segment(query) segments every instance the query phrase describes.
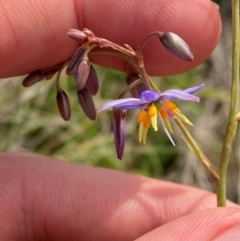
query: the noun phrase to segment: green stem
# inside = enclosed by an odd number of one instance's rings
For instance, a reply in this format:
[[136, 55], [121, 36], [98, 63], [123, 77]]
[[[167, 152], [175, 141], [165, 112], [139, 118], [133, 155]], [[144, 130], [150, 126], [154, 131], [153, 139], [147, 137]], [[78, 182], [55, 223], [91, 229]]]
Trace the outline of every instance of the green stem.
[[175, 117], [174, 119], [179, 128], [180, 128], [186, 139], [185, 140], [187, 144], [190, 148], [196, 155], [198, 158], [202, 163], [207, 170], [208, 170], [212, 177], [215, 182], [216, 183], [217, 183], [219, 178], [215, 168], [209, 160], [204, 154], [201, 150], [200, 148], [194, 140], [193, 138], [185, 126], [179, 118]]
[[239, 86], [239, 65], [240, 35], [239, 12], [239, 0], [232, 0], [232, 30], [233, 34], [232, 49], [232, 72], [231, 93], [231, 97], [229, 118], [227, 127], [222, 148], [221, 155], [220, 163], [218, 168], [219, 182], [217, 186], [217, 202], [218, 206], [226, 206], [226, 183], [227, 169], [229, 162], [230, 156], [232, 149], [232, 145], [236, 134], [237, 124], [237, 118], [238, 106], [239, 98], [238, 100]]

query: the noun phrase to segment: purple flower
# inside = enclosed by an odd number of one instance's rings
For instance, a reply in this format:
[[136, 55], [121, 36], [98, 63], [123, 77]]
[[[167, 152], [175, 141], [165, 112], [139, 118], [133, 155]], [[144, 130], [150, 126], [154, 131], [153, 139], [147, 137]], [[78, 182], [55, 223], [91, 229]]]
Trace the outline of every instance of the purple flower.
[[[166, 134], [174, 146], [175, 144], [170, 134], [173, 133], [168, 117], [176, 118], [176, 117], [180, 119], [186, 123], [192, 125], [192, 123], [183, 115], [179, 109], [171, 100], [175, 98], [183, 100], [199, 102], [200, 98], [192, 94], [204, 87], [204, 84], [200, 85], [183, 90], [172, 89], [165, 91], [161, 93], [149, 90], [147, 90], [141, 93], [140, 98], [129, 98], [114, 100], [107, 103], [100, 107], [97, 111], [100, 112], [110, 108], [116, 108], [119, 110], [139, 109], [141, 110], [138, 117], [139, 129], [139, 142], [145, 144], [148, 130], [151, 125], [156, 132], [158, 130], [157, 121], [157, 116], [159, 116], [164, 130]], [[121, 131], [124, 132], [123, 127]], [[122, 133], [123, 137], [126, 135]], [[117, 135], [121, 135], [121, 134], [117, 133]]]
[[126, 137], [125, 124], [125, 120], [127, 112], [128, 111], [121, 110], [117, 108], [113, 108], [113, 128], [115, 144], [115, 147], [118, 159], [120, 159], [121, 161], [124, 152], [125, 142]]

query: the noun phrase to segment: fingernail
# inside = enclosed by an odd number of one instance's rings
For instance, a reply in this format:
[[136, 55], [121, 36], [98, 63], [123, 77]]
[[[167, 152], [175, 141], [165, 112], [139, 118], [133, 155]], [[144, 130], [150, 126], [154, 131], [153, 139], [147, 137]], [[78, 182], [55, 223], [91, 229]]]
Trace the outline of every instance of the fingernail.
[[235, 241], [240, 240], [240, 226], [238, 226], [240, 225], [236, 226], [230, 229], [225, 232], [220, 236], [213, 240], [216, 241]]

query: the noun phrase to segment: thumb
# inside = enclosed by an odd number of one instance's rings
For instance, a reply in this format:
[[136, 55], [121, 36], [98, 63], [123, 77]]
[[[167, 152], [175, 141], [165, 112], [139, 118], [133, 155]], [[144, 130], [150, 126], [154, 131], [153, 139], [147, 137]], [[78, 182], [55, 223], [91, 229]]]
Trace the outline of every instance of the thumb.
[[185, 216], [177, 219], [162, 226], [148, 233], [136, 240], [137, 241], [159, 241], [163, 240], [174, 241], [178, 240], [179, 241], [195, 241], [210, 240], [221, 241], [240, 240], [240, 208], [212, 208]]
[[[208, 57], [215, 47], [219, 39], [221, 31], [221, 22], [219, 12], [215, 4], [208, 0], [150, 0], [146, 1], [128, 0], [117, 0], [119, 1], [105, 0], [100, 1], [96, 0], [53, 0], [49, 1], [41, 0], [23, 0], [19, 1], [13, 0], [0, 0], [0, 27], [1, 31], [0, 40], [0, 61], [1, 65], [0, 74], [0, 78], [8, 77], [28, 73], [38, 69], [42, 69], [51, 67], [69, 59], [73, 54], [77, 47], [77, 43], [69, 38], [66, 33], [71, 28], [76, 28], [81, 30], [87, 28], [94, 32], [96, 36], [106, 38], [120, 45], [128, 44], [135, 49], [151, 31], [168, 31], [176, 33], [187, 42], [194, 54], [194, 60], [190, 62], [183, 61], [172, 55], [162, 47], [157, 39], [153, 39], [144, 49], [144, 57], [146, 64], [145, 66], [150, 75], [164, 75], [180, 73], [190, 69], [200, 64]], [[121, 70], [125, 70], [126, 66], [124, 63], [101, 56], [96, 56], [92, 60], [98, 64], [109, 67], [115, 68]]]

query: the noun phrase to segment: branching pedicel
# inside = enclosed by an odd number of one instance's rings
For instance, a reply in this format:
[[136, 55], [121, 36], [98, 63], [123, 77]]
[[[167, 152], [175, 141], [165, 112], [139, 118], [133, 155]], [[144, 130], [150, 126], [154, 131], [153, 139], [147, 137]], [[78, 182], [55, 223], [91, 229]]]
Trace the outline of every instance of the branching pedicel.
[[[180, 37], [173, 33], [167, 32], [154, 32], [148, 35], [136, 51], [126, 44], [122, 47], [106, 39], [96, 37], [90, 30], [86, 29], [82, 31], [72, 29], [68, 31], [68, 36], [82, 44], [76, 51], [71, 60], [48, 69], [35, 71], [29, 74], [23, 81], [23, 86], [28, 87], [44, 79], [51, 79], [58, 72], [56, 84], [57, 90], [57, 102], [59, 111], [63, 119], [67, 121], [71, 116], [70, 104], [67, 94], [61, 89], [59, 81], [61, 70], [67, 66], [66, 71], [67, 75], [74, 75], [78, 98], [81, 106], [86, 115], [92, 120], [96, 120], [96, 113], [109, 108], [113, 108], [113, 127], [116, 151], [118, 158], [122, 160], [125, 143], [125, 119], [128, 109], [139, 109], [140, 111], [138, 118], [139, 128], [139, 142], [145, 144], [148, 130], [151, 125], [156, 132], [158, 130], [157, 119], [158, 115], [163, 127], [163, 128], [173, 145], [175, 145], [171, 135], [173, 132], [169, 120], [169, 116], [179, 121], [192, 125], [190, 121], [184, 116], [176, 105], [171, 100], [175, 98], [185, 100], [198, 102], [199, 98], [192, 94], [204, 86], [202, 85], [183, 90], [179, 90], [173, 89], [161, 92], [151, 80], [148, 75], [144, 67], [144, 62], [142, 53], [142, 49], [149, 39], [153, 37], [157, 37], [166, 49], [178, 57], [186, 61], [193, 61], [193, 55], [189, 47]], [[127, 73], [126, 82], [127, 86], [120, 94], [118, 99], [105, 104], [96, 111], [92, 97], [98, 92], [99, 87], [96, 73], [89, 60], [89, 55], [93, 54], [106, 54], [116, 56], [125, 60], [127, 64], [131, 65], [134, 71]], [[124, 98], [127, 92], [131, 92], [132, 98]]]

